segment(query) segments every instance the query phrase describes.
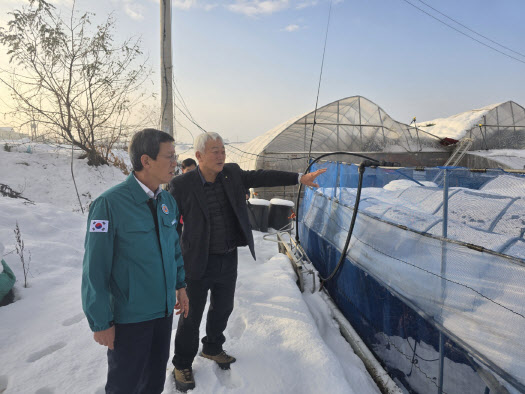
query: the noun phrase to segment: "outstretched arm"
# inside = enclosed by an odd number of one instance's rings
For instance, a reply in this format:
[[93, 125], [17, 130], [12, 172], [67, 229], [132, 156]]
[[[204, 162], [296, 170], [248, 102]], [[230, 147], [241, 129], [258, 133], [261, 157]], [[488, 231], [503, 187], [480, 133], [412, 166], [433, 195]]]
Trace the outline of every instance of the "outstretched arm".
[[314, 182], [317, 176], [326, 172], [327, 171], [326, 167], [325, 169], [320, 169], [314, 172], [308, 173], [309, 174], [304, 174], [300, 179], [300, 183], [306, 186], [315, 187], [319, 187], [319, 185], [315, 183]]

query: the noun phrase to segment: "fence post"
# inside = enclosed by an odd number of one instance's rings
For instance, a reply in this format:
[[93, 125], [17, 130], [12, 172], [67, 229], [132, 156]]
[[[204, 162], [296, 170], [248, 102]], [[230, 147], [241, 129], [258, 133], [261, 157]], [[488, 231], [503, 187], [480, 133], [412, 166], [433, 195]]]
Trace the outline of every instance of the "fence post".
[[[443, 211], [442, 234], [443, 239], [447, 237], [448, 215], [448, 205], [449, 183], [448, 169], [444, 168], [443, 189]], [[438, 394], [442, 394], [443, 390], [444, 364], [444, 334], [440, 329], [439, 340], [439, 371]], [[441, 274], [442, 295], [441, 293], [442, 310], [445, 302], [446, 281], [444, 280], [446, 268], [446, 241], [442, 240]]]
[[[336, 166], [336, 176], [334, 188], [334, 197], [339, 201], [341, 196], [340, 179], [340, 173], [341, 165], [343, 165], [339, 162], [337, 161], [335, 162]], [[338, 189], [339, 191], [339, 197], [338, 194]]]

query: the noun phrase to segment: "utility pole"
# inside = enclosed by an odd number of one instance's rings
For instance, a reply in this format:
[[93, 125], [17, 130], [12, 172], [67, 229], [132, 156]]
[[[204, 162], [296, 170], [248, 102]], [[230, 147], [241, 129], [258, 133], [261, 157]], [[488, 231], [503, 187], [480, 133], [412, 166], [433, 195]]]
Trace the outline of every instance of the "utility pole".
[[173, 78], [172, 74], [173, 70], [172, 62], [171, 39], [171, 0], [161, 0], [160, 4], [161, 40], [161, 130], [173, 136], [174, 135], [173, 118], [173, 105], [172, 82]]

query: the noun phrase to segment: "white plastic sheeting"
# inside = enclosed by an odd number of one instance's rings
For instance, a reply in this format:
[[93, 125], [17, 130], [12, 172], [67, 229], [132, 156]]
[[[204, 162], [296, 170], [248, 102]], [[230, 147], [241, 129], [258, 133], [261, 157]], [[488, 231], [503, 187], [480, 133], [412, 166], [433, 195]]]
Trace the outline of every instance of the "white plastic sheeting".
[[[243, 169], [272, 168], [279, 164], [279, 168], [287, 168], [279, 162], [300, 160], [303, 167], [311, 147], [311, 151], [316, 153], [337, 151], [370, 152], [384, 151], [401, 152], [427, 150], [443, 150], [436, 138], [431, 138], [419, 131], [415, 127], [393, 120], [380, 106], [365, 98], [358, 95], [335, 101], [309, 113], [291, 119], [249, 142], [229, 149], [228, 154], [231, 160], [237, 162]], [[314, 127], [313, 140], [311, 131]]]

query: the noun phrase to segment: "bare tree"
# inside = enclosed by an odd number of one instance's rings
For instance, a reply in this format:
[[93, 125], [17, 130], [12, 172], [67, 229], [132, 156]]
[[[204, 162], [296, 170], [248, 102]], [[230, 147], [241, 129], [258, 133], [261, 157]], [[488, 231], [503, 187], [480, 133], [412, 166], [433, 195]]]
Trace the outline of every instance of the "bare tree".
[[29, 0], [28, 5], [10, 13], [12, 17], [6, 28], [0, 28], [0, 43], [7, 47], [12, 69], [0, 69], [0, 82], [9, 88], [13, 102], [11, 116], [17, 119], [21, 126], [37, 122], [42, 127], [52, 131], [59, 140], [64, 140], [82, 149], [88, 157], [88, 163], [92, 165], [106, 164], [114, 143], [133, 127], [131, 117], [132, 109], [148, 97], [142, 90], [143, 84], [151, 74], [140, 49], [140, 39], [128, 39], [120, 44], [114, 42], [115, 21], [110, 14], [103, 24], [94, 26], [91, 21], [92, 13], [77, 14], [74, 4], [69, 17], [65, 20], [55, 7], [44, 0]]

